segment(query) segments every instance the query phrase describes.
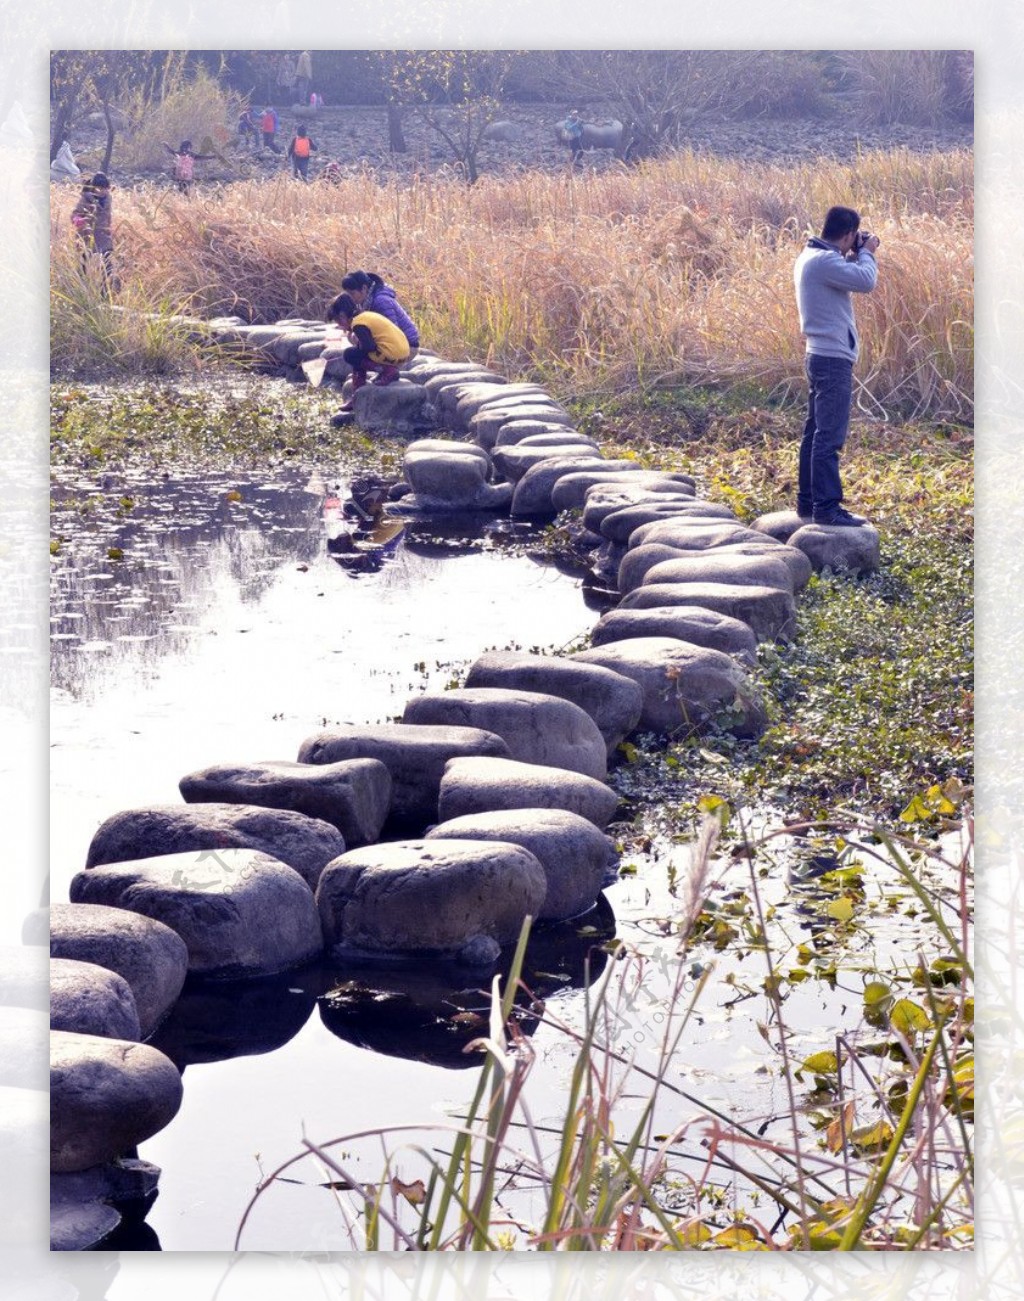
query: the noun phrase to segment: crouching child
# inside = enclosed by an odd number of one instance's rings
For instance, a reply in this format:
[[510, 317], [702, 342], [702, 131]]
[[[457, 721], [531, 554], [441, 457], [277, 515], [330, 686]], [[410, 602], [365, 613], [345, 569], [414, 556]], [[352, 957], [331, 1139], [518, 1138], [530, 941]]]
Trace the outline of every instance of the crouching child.
[[[365, 385], [370, 371], [378, 372], [374, 385], [388, 385], [399, 380], [399, 365], [409, 358], [410, 348], [408, 339], [398, 326], [380, 313], [361, 309], [348, 293], [341, 293], [330, 303], [325, 319], [330, 323], [336, 323], [350, 338], [353, 344], [342, 353], [343, 358], [352, 368], [352, 387], [353, 393]], [[344, 413], [354, 409], [351, 398], [340, 410]]]

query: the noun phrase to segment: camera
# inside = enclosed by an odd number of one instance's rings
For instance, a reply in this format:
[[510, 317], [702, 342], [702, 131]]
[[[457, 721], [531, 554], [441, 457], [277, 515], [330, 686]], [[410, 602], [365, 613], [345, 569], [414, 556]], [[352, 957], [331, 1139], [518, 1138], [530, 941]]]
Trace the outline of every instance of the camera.
[[873, 236], [870, 232], [861, 231], [857, 233], [855, 248], [858, 253]]

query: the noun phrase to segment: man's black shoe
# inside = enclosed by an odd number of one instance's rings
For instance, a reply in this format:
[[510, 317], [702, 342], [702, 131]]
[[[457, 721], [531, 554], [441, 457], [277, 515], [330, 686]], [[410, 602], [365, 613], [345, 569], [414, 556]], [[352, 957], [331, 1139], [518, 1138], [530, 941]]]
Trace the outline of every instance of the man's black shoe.
[[811, 520], [813, 517], [813, 510], [811, 505], [806, 505], [798, 501], [796, 507], [796, 512], [799, 517], [804, 520]]
[[846, 510], [840, 506], [826, 512], [814, 511], [813, 522], [819, 525], [838, 527], [858, 527], [867, 524], [867, 520]]

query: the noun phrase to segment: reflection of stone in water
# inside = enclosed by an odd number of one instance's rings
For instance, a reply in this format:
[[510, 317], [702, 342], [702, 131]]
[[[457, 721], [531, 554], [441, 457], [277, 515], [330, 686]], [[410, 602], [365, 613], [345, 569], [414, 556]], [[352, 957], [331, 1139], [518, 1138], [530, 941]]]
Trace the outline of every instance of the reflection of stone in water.
[[[337, 983], [319, 999], [319, 1012], [326, 1028], [338, 1037], [370, 1051], [455, 1070], [481, 1065], [480, 1054], [464, 1051], [469, 1043], [488, 1033], [491, 982], [495, 973], [506, 977], [514, 950], [504, 949], [496, 967], [471, 971], [451, 963], [422, 961], [384, 965], [365, 962], [340, 962], [335, 968]], [[530, 938], [521, 978], [531, 995], [519, 994], [514, 1015], [522, 1034], [533, 1035], [539, 1022], [530, 1004], [560, 991], [595, 982], [609, 959], [603, 945], [615, 935], [615, 915], [603, 894], [593, 909], [570, 921], [536, 927]]]
[[188, 1066], [271, 1052], [289, 1042], [304, 1026], [327, 977], [321, 974], [318, 964], [279, 976], [241, 981], [189, 980], [175, 1006], [149, 1042], [167, 1056], [183, 1071]]

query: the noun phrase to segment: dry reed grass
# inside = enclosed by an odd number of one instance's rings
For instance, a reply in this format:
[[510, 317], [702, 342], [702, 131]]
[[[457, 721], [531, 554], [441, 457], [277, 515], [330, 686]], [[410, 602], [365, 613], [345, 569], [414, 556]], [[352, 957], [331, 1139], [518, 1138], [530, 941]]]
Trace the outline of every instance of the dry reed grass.
[[[189, 198], [152, 186], [114, 196], [122, 278], [205, 316], [232, 312], [253, 320], [274, 320], [288, 314], [320, 315], [346, 271], [359, 266], [380, 271], [399, 288], [431, 346], [447, 355], [480, 359], [514, 374], [531, 373], [569, 394], [656, 384], [753, 384], [781, 395], [802, 382], [802, 349], [793, 301], [792, 265], [803, 238], [833, 201], [853, 202], [882, 241], [880, 287], [857, 304], [865, 348], [859, 368], [861, 404], [874, 413], [970, 421], [973, 397], [973, 164], [968, 151], [925, 155], [897, 151], [863, 156], [854, 167], [824, 162], [794, 166], [754, 165], [681, 153], [669, 160], [602, 174], [488, 176], [471, 188], [427, 175], [403, 183], [366, 173], [334, 187], [284, 179], [210, 187]], [[57, 189], [52, 199], [55, 278], [67, 260], [69, 192]]]

